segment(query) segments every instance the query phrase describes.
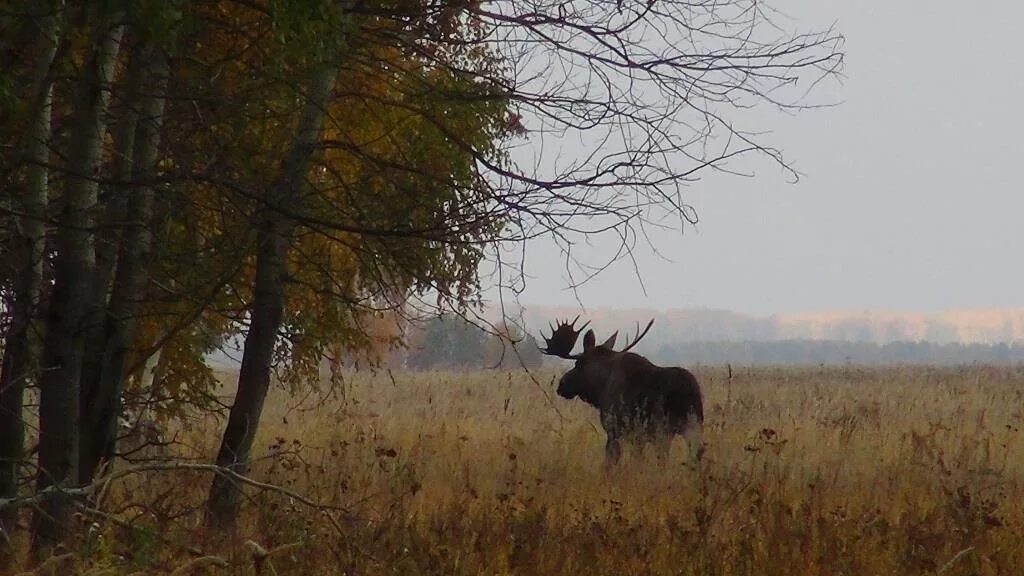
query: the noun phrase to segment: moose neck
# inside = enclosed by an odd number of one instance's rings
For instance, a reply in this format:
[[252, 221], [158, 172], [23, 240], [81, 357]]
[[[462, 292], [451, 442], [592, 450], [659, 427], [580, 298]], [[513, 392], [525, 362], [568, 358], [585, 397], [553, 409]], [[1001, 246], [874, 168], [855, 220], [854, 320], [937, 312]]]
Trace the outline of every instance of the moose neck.
[[607, 384], [614, 365], [607, 359], [596, 366], [592, 366], [585, 375], [585, 384], [579, 388], [578, 396], [581, 400], [594, 407], [601, 409], [605, 401]]
[[603, 395], [603, 385], [599, 386], [589, 387], [582, 389], [578, 395], [580, 399], [590, 405], [600, 409], [602, 404], [601, 399]]

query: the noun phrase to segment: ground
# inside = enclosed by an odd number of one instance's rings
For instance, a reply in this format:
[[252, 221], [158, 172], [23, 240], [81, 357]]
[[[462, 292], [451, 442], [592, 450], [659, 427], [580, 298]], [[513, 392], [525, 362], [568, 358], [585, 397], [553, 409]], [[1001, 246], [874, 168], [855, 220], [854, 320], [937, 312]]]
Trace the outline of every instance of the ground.
[[[707, 454], [699, 473], [688, 467], [686, 443], [677, 438], [668, 467], [659, 469], [655, 458], [624, 458], [620, 468], [606, 474], [601, 467], [604, 439], [593, 408], [554, 395], [554, 371], [530, 376], [507, 372], [347, 375], [344, 389], [295, 401], [276, 390], [265, 412], [252, 476], [302, 494], [327, 508], [319, 511], [285, 495], [252, 489], [237, 538], [229, 539], [197, 530], [198, 506], [210, 482], [208, 472], [156, 472], [113, 488], [108, 503], [118, 518], [154, 528], [150, 533], [104, 524], [79, 566], [170, 571], [205, 554], [222, 557], [237, 566], [233, 573], [254, 573], [254, 543], [269, 552], [268, 560], [280, 574], [685, 574], [720, 575], [945, 574], [1014, 574], [1024, 563], [1024, 368], [733, 368], [695, 368], [705, 393]], [[218, 440], [219, 426], [211, 419], [179, 433], [181, 456], [209, 461]]]

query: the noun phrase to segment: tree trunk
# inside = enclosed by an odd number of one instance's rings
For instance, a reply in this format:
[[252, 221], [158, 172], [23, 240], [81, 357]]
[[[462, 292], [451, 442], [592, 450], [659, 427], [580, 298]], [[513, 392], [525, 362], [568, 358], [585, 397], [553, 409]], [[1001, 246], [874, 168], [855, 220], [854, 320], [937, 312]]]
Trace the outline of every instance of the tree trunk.
[[[216, 463], [241, 474], [246, 472], [254, 437], [270, 382], [270, 375], [274, 348], [283, 315], [287, 260], [296, 222], [280, 211], [278, 207], [289, 206], [293, 211], [300, 203], [300, 188], [306, 172], [308, 161], [319, 140], [325, 106], [337, 75], [337, 66], [325, 66], [311, 82], [291, 147], [282, 163], [280, 174], [268, 190], [257, 233], [257, 256], [253, 307], [249, 332], [246, 336], [235, 401], [232, 407]], [[216, 475], [213, 481], [207, 506], [207, 525], [216, 528], [233, 528], [241, 499], [241, 487], [227, 476]]]
[[96, 269], [88, 311], [86, 343], [81, 376], [80, 407], [82, 418], [79, 463], [79, 479], [84, 480], [91, 478], [95, 467], [83, 468], [83, 463], [93, 460], [99, 452], [96, 448], [95, 423], [90, 421], [87, 408], [96, 399], [103, 362], [105, 338], [104, 329], [107, 313], [108, 299], [123, 235], [122, 231], [126, 217], [126, 207], [132, 170], [136, 132], [141, 104], [146, 59], [136, 43], [128, 41], [131, 51], [122, 83], [120, 113], [112, 112], [118, 119], [112, 131], [113, 151], [112, 171], [115, 183], [107, 193], [107, 198], [101, 201], [102, 208], [96, 238]]
[[[54, 281], [44, 341], [40, 382], [39, 470], [37, 478], [37, 490], [71, 485], [77, 480], [80, 376], [84, 347], [85, 320], [95, 266], [94, 219], [93, 211], [97, 201], [96, 175], [98, 171], [107, 102], [106, 90], [116, 59], [123, 28], [121, 12], [111, 3], [102, 3], [90, 53], [83, 66], [76, 95], [74, 123], [67, 153], [68, 171], [57, 239], [57, 254], [54, 270]], [[72, 508], [71, 498], [57, 492], [42, 502], [34, 517], [32, 552], [37, 558], [64, 537]]]
[[[48, 170], [52, 88], [49, 73], [57, 46], [56, 16], [44, 5], [45, 14], [39, 17], [40, 43], [32, 79], [33, 87], [40, 87], [43, 93], [41, 104], [31, 124], [27, 145], [26, 192], [21, 201], [22, 214], [13, 247], [16, 269], [14, 294], [10, 309], [11, 324], [4, 342], [2, 366], [0, 370], [0, 498], [15, 497], [18, 491], [19, 469], [23, 459], [24, 441], [23, 396], [26, 382], [37, 376], [30, 336], [32, 321], [36, 317], [42, 285], [42, 267], [45, 245], [45, 229], [44, 224], [48, 191]], [[16, 526], [18, 510], [12, 507], [0, 512], [0, 567], [6, 566], [12, 558], [9, 539]]]
[[146, 261], [150, 253], [152, 240], [151, 229], [155, 190], [148, 182], [155, 171], [165, 101], [164, 94], [168, 80], [168, 61], [162, 50], [150, 48], [145, 56], [145, 94], [140, 103], [140, 116], [132, 152], [133, 166], [130, 176], [132, 189], [125, 212], [128, 227], [121, 241], [112, 291], [106, 310], [98, 356], [99, 368], [91, 381], [83, 381], [82, 408], [82, 434], [79, 464], [79, 479], [84, 483], [90, 481], [103, 460], [109, 461], [114, 457], [117, 432], [117, 420], [122, 410], [121, 401], [126, 358], [134, 340], [138, 305], [145, 295], [148, 272]]
[[101, 315], [111, 291], [121, 240], [123, 235], [126, 207], [131, 189], [135, 141], [140, 114], [145, 113], [140, 109], [145, 105], [144, 86], [151, 48], [139, 45], [138, 41], [127, 40], [124, 47], [131, 50], [122, 83], [120, 112], [111, 110], [111, 115], [117, 118], [116, 126], [112, 129], [113, 159], [111, 170], [115, 182], [108, 192], [109, 199], [103, 202], [103, 221], [97, 230], [96, 249], [96, 280], [93, 295]]

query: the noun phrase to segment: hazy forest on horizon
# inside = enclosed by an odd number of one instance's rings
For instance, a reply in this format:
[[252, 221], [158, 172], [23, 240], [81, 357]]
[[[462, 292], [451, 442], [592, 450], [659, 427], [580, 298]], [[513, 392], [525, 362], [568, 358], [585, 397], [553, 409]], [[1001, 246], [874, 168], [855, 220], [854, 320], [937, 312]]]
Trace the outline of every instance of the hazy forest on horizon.
[[[536, 350], [551, 322], [583, 314], [600, 334], [632, 331], [653, 317], [656, 326], [637, 348], [656, 362], [668, 365], [823, 365], [850, 364], [873, 365], [914, 364], [952, 365], [977, 363], [1002, 364], [1024, 363], [1024, 310], [962, 310], [934, 314], [884, 313], [830, 313], [757, 316], [719, 310], [689, 310], [595, 309], [584, 311], [567, 307], [531, 306], [504, 310], [505, 321], [498, 321], [502, 311], [492, 308], [477, 316], [448, 314], [404, 326], [401, 345], [362, 365], [396, 370], [534, 368], [545, 362]], [[241, 359], [241, 339], [224, 343], [207, 358], [212, 364], [225, 369], [237, 369]], [[502, 327], [512, 327], [508, 334], [516, 344], [501, 339]], [[357, 355], [348, 358], [349, 367], [358, 367]], [[555, 367], [560, 361], [549, 359], [546, 363]]]

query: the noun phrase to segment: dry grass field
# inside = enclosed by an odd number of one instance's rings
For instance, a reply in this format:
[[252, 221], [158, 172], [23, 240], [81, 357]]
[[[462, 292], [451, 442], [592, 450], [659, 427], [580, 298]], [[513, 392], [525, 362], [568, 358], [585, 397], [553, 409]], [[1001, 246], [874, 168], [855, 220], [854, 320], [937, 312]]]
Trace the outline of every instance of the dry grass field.
[[[602, 472], [603, 438], [594, 409], [555, 397], [549, 371], [533, 379], [518, 373], [352, 375], [337, 396], [291, 400], [280, 390], [268, 401], [251, 476], [305, 495], [328, 508], [316, 510], [282, 493], [253, 488], [236, 539], [203, 533], [197, 509], [210, 482], [208, 472], [153, 472], [113, 487], [108, 501], [118, 517], [145, 529], [101, 525], [79, 570], [113, 569], [110, 573], [151, 572], [267, 574], [574, 574], [815, 575], [1022, 574], [1024, 563], [1024, 368], [850, 368], [736, 369], [730, 381], [724, 368], [696, 369], [705, 391], [707, 456], [699, 473], [687, 467], [686, 443], [677, 438], [668, 468], [659, 468], [655, 457], [626, 457], [620, 469]], [[216, 422], [204, 422], [178, 432], [183, 457], [209, 461], [219, 437]], [[204, 567], [200, 552], [230, 560], [230, 568]], [[261, 565], [252, 542], [270, 552]]]

